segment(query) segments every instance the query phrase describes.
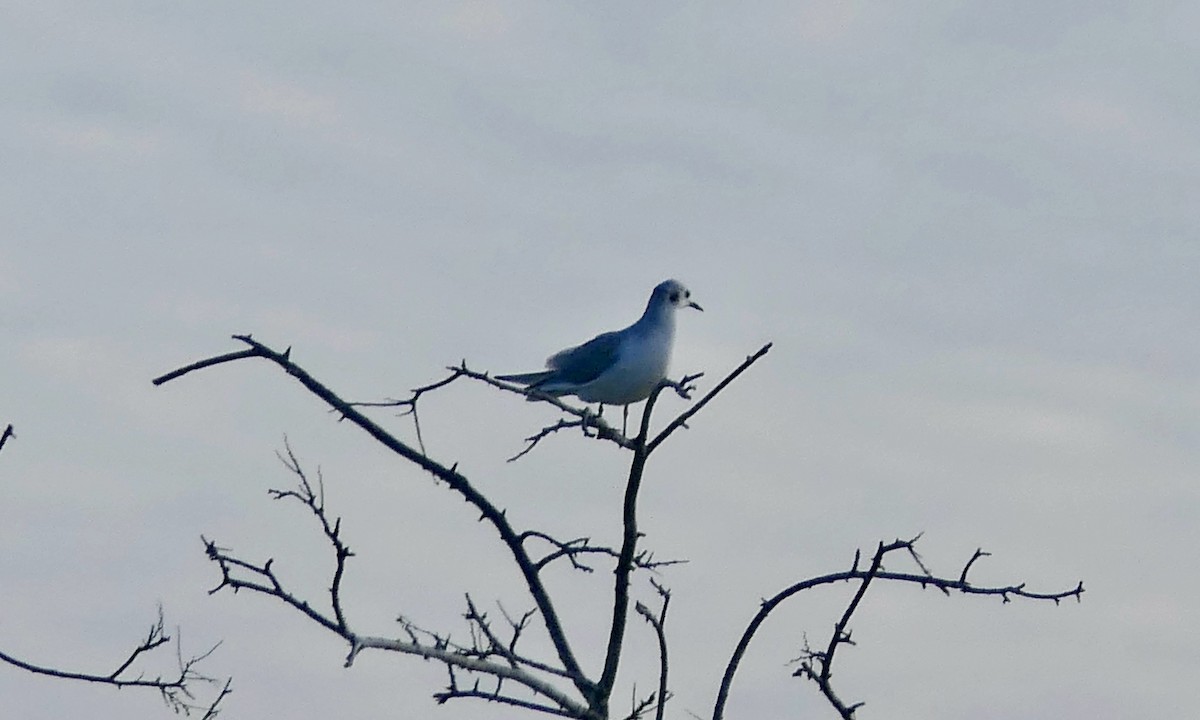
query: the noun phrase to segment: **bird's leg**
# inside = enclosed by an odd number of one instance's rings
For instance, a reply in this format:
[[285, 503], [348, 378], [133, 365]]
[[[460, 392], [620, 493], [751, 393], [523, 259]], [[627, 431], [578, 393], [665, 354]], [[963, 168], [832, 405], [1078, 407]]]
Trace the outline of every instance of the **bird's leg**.
[[622, 435], [627, 435], [627, 425], [629, 410], [629, 405], [627, 404], [623, 406], [623, 418]]
[[[589, 407], [585, 406], [584, 411], [584, 415], [581, 419], [581, 424], [585, 435], [587, 435], [587, 429], [590, 422], [598, 427], [598, 421], [602, 418], [604, 406], [602, 403], [598, 405], [598, 409], [596, 413], [592, 413]], [[595, 421], [591, 420], [595, 417]]]

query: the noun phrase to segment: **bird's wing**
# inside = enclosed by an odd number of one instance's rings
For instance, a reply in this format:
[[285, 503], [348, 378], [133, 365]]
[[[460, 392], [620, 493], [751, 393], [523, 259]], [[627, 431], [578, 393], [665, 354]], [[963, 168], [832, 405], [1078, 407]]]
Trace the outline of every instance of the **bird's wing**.
[[564, 380], [578, 384], [585, 384], [595, 379], [614, 364], [618, 358], [621, 342], [620, 332], [609, 332], [600, 335], [581, 345], [566, 349], [548, 358], [545, 365], [555, 371], [555, 380]]

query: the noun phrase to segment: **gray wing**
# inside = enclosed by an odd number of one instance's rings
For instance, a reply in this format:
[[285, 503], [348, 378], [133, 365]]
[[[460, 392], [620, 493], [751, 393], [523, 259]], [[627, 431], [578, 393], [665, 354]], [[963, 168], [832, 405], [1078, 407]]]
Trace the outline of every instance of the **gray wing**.
[[621, 338], [619, 332], [609, 332], [600, 335], [581, 345], [563, 350], [547, 359], [546, 366], [556, 371], [555, 380], [561, 379], [578, 384], [584, 384], [593, 380], [615, 363], [618, 357]]

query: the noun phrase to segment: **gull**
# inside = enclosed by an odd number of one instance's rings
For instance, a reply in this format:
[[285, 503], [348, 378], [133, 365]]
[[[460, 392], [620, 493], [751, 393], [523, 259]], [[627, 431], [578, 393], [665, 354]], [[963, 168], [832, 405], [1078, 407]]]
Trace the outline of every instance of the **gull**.
[[574, 395], [584, 402], [614, 405], [624, 406], [626, 419], [629, 405], [646, 399], [666, 377], [671, 356], [675, 330], [675, 311], [684, 308], [704, 309], [690, 299], [690, 291], [676, 280], [666, 280], [654, 288], [643, 314], [635, 323], [623, 329], [601, 334], [583, 344], [560, 351], [547, 359], [545, 371], [499, 376], [498, 380], [513, 382], [552, 396]]

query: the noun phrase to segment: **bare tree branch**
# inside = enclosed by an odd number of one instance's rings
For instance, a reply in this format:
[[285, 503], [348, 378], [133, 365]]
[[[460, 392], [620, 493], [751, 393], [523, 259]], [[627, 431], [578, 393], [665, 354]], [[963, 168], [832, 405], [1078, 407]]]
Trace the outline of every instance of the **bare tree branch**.
[[[345, 663], [350, 666], [360, 651], [369, 648], [383, 649], [441, 661], [452, 670], [452, 683], [448, 691], [434, 695], [441, 702], [456, 697], [474, 697], [536, 709], [540, 707], [561, 715], [594, 720], [586, 705], [573, 700], [551, 683], [541, 679], [533, 673], [540, 672], [576, 682], [570, 672], [519, 654], [515, 647], [534, 611], [515, 621], [505, 614], [512, 635], [507, 643], [502, 641], [468, 595], [466, 617], [472, 630], [472, 642], [468, 644], [453, 643], [447, 636], [425, 630], [400, 617], [401, 628], [409, 640], [363, 637], [354, 632], [342, 608], [340, 590], [347, 560], [355, 555], [341, 540], [341, 522], [330, 519], [325, 505], [323, 487], [319, 477], [315, 486], [287, 443], [280, 459], [297, 480], [296, 490], [269, 490], [272, 499], [296, 500], [305, 506], [316, 520], [335, 553], [336, 563], [330, 588], [328, 612], [317, 608], [288, 589], [277, 573], [272, 559], [256, 564], [237, 557], [211, 540], [202, 538], [208, 555], [218, 566], [222, 574], [221, 581], [210, 593], [228, 588], [236, 592], [244, 590], [276, 598], [345, 640], [351, 646]], [[510, 680], [538, 695], [551, 699], [552, 705], [544, 705], [500, 692], [499, 688], [491, 692], [478, 691], [478, 687], [460, 692], [453, 680], [454, 668]]]
[[[856, 552], [854, 562], [850, 570], [811, 578], [792, 585], [764, 602], [745, 630], [728, 663], [720, 685], [712, 716], [713, 720], [721, 720], [735, 673], [752, 638], [764, 621], [783, 601], [800, 592], [818, 586], [859, 579], [862, 584], [835, 629], [834, 636], [826, 650], [825, 666], [818, 669], [817, 676], [823, 674], [828, 681], [833, 652], [838, 644], [850, 641], [845, 626], [870, 582], [875, 579], [919, 585], [923, 588], [934, 587], [944, 592], [957, 591], [964, 594], [998, 596], [1007, 604], [1013, 597], [1051, 601], [1057, 604], [1068, 598], [1080, 600], [1084, 590], [1082, 582], [1069, 590], [1046, 593], [1027, 591], [1024, 583], [1004, 586], [978, 586], [968, 582], [967, 575], [973, 563], [986, 554], [979, 549], [966, 564], [958, 579], [945, 578], [931, 575], [921, 562], [913, 547], [918, 537], [910, 540], [898, 540], [885, 545], [881, 543], [875, 554], [871, 567], [866, 570], [859, 569], [860, 553]], [[899, 550], [905, 550], [920, 566], [923, 574], [889, 572], [882, 569], [883, 555]], [[833, 706], [843, 713], [843, 708], [851, 714], [858, 705], [846, 706], [839, 701]], [[821, 660], [820, 655], [814, 654], [811, 659]], [[802, 669], [799, 674], [809, 675]]]
[[389, 638], [365, 636], [355, 636], [350, 654], [347, 659], [347, 665], [351, 665], [363, 649], [377, 649], [394, 651], [440, 661], [450, 666], [515, 681], [536, 693], [552, 700], [566, 716], [592, 720], [600, 717], [593, 713], [585, 706], [572, 699], [553, 685], [521, 669], [476, 658], [454, 648]]
[[399, 414], [402, 416], [407, 415], [412, 416], [418, 444], [423, 454], [427, 454], [426, 448], [423, 439], [417, 404], [420, 397], [426, 393], [442, 388], [464, 376], [451, 367], [452, 374], [441, 380], [412, 390], [409, 398], [402, 400], [393, 399], [377, 402], [353, 402], [349, 404], [354, 407], [398, 407], [408, 408]]
[[[695, 415], [740, 375], [752, 365], [769, 352], [774, 343], [767, 343], [752, 355], [747, 357], [743, 363], [730, 373], [702, 398], [670, 422], [653, 440], [648, 443], [646, 453], [652, 452], [675, 431], [686, 426], [686, 422]], [[683, 395], [683, 391], [676, 388], [678, 392]]]
[[[630, 579], [634, 570], [659, 568], [677, 561], [660, 562], [638, 547], [642, 535], [637, 518], [637, 503], [649, 455], [771, 349], [768, 342], [724, 377], [715, 387], [651, 436], [652, 415], [661, 392], [669, 388], [690, 401], [699, 374], [661, 383], [646, 400], [636, 436], [630, 438], [587, 407], [577, 407], [537, 390], [502, 382], [459, 364], [443, 379], [412, 391], [410, 398], [379, 403], [348, 403], [291, 361], [290, 349], [280, 354], [247, 336], [234, 336], [250, 348], [193, 363], [154, 380], [157, 385], [195, 370], [250, 357], [261, 357], [280, 367], [331, 408], [402, 458], [418, 466], [459, 494], [497, 531], [521, 573], [535, 607], [516, 619], [500, 608], [507, 630], [466, 596], [467, 639], [452, 640], [450, 635], [426, 630], [400, 617], [401, 638], [360, 635], [352, 630], [338, 599], [346, 561], [354, 554], [342, 543], [340, 520], [328, 520], [319, 470], [314, 487], [288, 446], [280, 457], [298, 479], [297, 490], [271, 490], [272, 498], [299, 500], [317, 519], [337, 558], [329, 591], [330, 611], [318, 610], [286, 588], [268, 560], [260, 564], [246, 562], [204, 538], [207, 555], [221, 567], [222, 581], [212, 592], [226, 587], [273, 596], [349, 642], [348, 667], [363, 649], [381, 649], [436, 660], [445, 664], [449, 679], [446, 689], [434, 695], [439, 704], [456, 698], [475, 698], [546, 714], [590, 720], [607, 720], [621, 659], [630, 608]], [[622, 537], [619, 549], [594, 544], [585, 536], [563, 541], [539, 530], [516, 531], [506, 516], [453, 465], [448, 467], [427, 456], [417, 409], [423, 395], [466, 377], [527, 398], [545, 401], [567, 415], [526, 438], [526, 446], [509, 461], [521, 458], [549, 436], [578, 428], [584, 436], [612, 442], [632, 453], [622, 507]], [[744, 632], [727, 665], [714, 707], [713, 720], [720, 720], [739, 663], [758, 628], [783, 601], [802, 590], [838, 582], [857, 581], [859, 585], [821, 649], [813, 649], [806, 640], [794, 675], [810, 678], [843, 718], [851, 718], [861, 703], [846, 704], [831, 685], [833, 663], [839, 646], [852, 643], [849, 623], [875, 580], [913, 584], [969, 594], [1054, 601], [1082, 597], [1083, 583], [1068, 591], [1042, 593], [1026, 590], [1024, 585], [976, 586], [967, 579], [972, 566], [987, 553], [977, 549], [955, 579], [933, 576], [915, 549], [916, 538], [879, 543], [868, 566], [860, 569], [861, 552], [849, 570], [798, 582], [765, 601]], [[578, 663], [541, 576], [542, 569], [564, 557], [577, 570], [592, 572], [586, 556], [615, 559], [611, 619], [600, 678], [593, 682]], [[657, 615], [641, 602], [633, 608], [654, 628], [659, 647], [660, 669], [657, 691], [640, 699], [634, 685], [628, 720], [640, 719], [655, 707], [656, 720], [663, 720], [667, 700], [668, 656], [664, 625], [671, 594], [652, 578], [651, 583], [663, 601]], [[419, 450], [396, 438], [360, 412], [361, 407], [400, 407], [413, 416]], [[541, 619], [557, 655], [558, 665], [536, 659], [516, 649], [534, 615]], [[883, 569], [883, 558], [893, 553], [906, 554], [920, 572], [894, 572]], [[582, 701], [558, 686], [569, 680]], [[531, 552], [536, 540], [550, 546]]]
[[654, 693], [639, 699], [637, 696], [637, 690], [636, 685], [631, 689], [631, 711], [621, 720], [640, 720], [649, 711], [650, 707], [654, 706], [656, 701]]
[[632, 448], [633, 456], [629, 470], [623, 509], [623, 540], [615, 573], [613, 612], [603, 672], [597, 686], [598, 705], [605, 709], [614, 684], [620, 660], [629, 606], [629, 578], [640, 534], [637, 521], [637, 500], [649, 454], [673, 432], [681, 427], [749, 367], [769, 351], [772, 344], [768, 343], [732, 371], [699, 401], [675, 418], [653, 440], [649, 441], [649, 429], [652, 413], [661, 391], [670, 386], [687, 398], [692, 388], [685, 386], [679, 387], [672, 383], [662, 383], [647, 398], [638, 434], [634, 439]]
[[318, 468], [318, 492], [314, 493], [313, 489], [285, 437], [286, 456], [279, 455], [280, 459], [290, 471], [297, 476], [299, 485], [298, 490], [268, 490], [269, 494], [276, 499], [295, 498], [308, 507], [321, 525], [324, 534], [334, 548], [336, 557], [336, 566], [329, 591], [332, 609], [338, 626], [344, 630], [347, 626], [340, 599], [340, 588], [347, 559], [355, 554], [343, 542], [340, 537], [341, 521], [339, 517], [331, 525], [325, 512], [323, 482]]
[[2, 449], [6, 442], [11, 438], [15, 438], [15, 434], [13, 424], [9, 423], [4, 430], [2, 434], [0, 434], [0, 449]]
[[[659, 393], [668, 386], [687, 399], [699, 374], [687, 376], [679, 382], [664, 382], [646, 402], [638, 437], [629, 439], [589, 409], [573, 407], [558, 398], [506, 383], [469, 369], [464, 364], [451, 368], [449, 377], [413, 391], [411, 399], [393, 402], [415, 413], [418, 399], [425, 393], [447, 385], [461, 377], [470, 377], [506, 391], [548, 402], [577, 419], [556, 423], [529, 439], [529, 450], [547, 435], [572, 427], [580, 427], [583, 432], [615, 443], [633, 452], [623, 512], [623, 540], [616, 559], [612, 624], [600, 681], [593, 683], [582, 670], [573, 653], [552, 602], [539, 576], [541, 569], [554, 560], [565, 556], [576, 568], [587, 568], [578, 558], [585, 554], [613, 555], [612, 550], [590, 545], [585, 539], [562, 543], [545, 534], [517, 533], [504, 515], [453, 466], [447, 467], [426, 456], [418, 425], [418, 450], [397, 439], [291, 361], [290, 350], [280, 353], [243, 334], [234, 338], [250, 347], [246, 350], [202, 360], [159, 377], [153, 382], [160, 384], [195, 370], [250, 357], [260, 357], [276, 364], [340, 414], [400, 456], [434, 475], [479, 510], [483, 518], [495, 527], [520, 570], [566, 674], [588, 702], [589, 711], [601, 716], [606, 715], [619, 661], [629, 607], [629, 577], [634, 568], [655, 568], [669, 563], [655, 562], [650, 554], [637, 550], [636, 500], [645, 463], [651, 451], [690, 418], [771, 347], [767, 345], [745, 361], [694, 406], [675, 419], [654, 440], [653, 446], [648, 442], [650, 418]], [[335, 603], [332, 619], [283, 591], [268, 561], [260, 566], [235, 558], [205, 539], [208, 555], [222, 567], [222, 585], [275, 595], [328, 628], [349, 636], [344, 617]], [[338, 524], [325, 522], [318, 499], [303, 477], [300, 493], [279, 493], [276, 497], [295, 497], [305, 502], [322, 520], [324, 532], [340, 553], [334, 588], [340, 579], [342, 564], [349, 555], [337, 538]], [[552, 543], [555, 549], [535, 562], [526, 550], [524, 541], [535, 536]]]
[[[872, 580], [876, 577], [882, 566], [882, 560], [886, 554], [898, 549], [907, 548], [918, 563], [927, 577], [932, 576], [920, 561], [912, 547], [915, 539], [908, 541], [897, 540], [887, 545], [880, 542], [874, 555], [870, 566], [862, 580], [858, 589], [844, 612], [835, 625], [828, 644], [824, 652], [815, 652], [810, 650], [805, 642], [805, 652], [798, 660], [800, 667], [795, 674], [801, 674], [813, 680], [830, 703], [845, 720], [851, 720], [854, 712], [862, 703], [846, 706], [834, 690], [830, 681], [835, 652], [841, 643], [852, 643], [850, 633], [846, 628], [850, 619], [862, 600]], [[857, 567], [860, 555], [856, 553], [854, 566]]]
[[[315, 379], [306, 371], [290, 360], [290, 349], [280, 354], [245, 334], [233, 338], [250, 346], [247, 350], [218, 356], [189, 365], [156, 378], [156, 386], [192, 371], [231, 361], [252, 357], [260, 357], [277, 365], [348, 420], [362, 429], [386, 447], [444, 482], [478, 510], [497, 531], [516, 562], [564, 668], [570, 675], [578, 690], [587, 698], [593, 694], [593, 685], [576, 660], [555, 607], [521, 541], [503, 511], [496, 507], [457, 470], [456, 466], [446, 467], [396, 438]], [[211, 550], [214, 546], [206, 542], [212, 558], [217, 559]], [[492, 384], [505, 385], [487, 378]]]
[[635, 609], [654, 629], [659, 644], [660, 671], [659, 686], [657, 695], [656, 720], [663, 720], [666, 702], [669, 698], [668, 687], [668, 647], [665, 634], [666, 615], [671, 597], [670, 591], [652, 578], [651, 583], [662, 599], [662, 606], [656, 616], [647, 606], [640, 602], [636, 604]]
[[597, 685], [595, 703], [606, 712], [620, 660], [629, 606], [629, 579], [639, 533], [637, 519], [637, 501], [646, 462], [649, 453], [646, 443], [652, 411], [663, 386], [659, 385], [647, 399], [643, 412], [639, 432], [634, 441], [633, 458], [629, 472], [623, 506], [623, 538], [618, 561], [614, 573], [615, 577], [612, 619], [602, 675]]
[[[34, 674], [63, 679], [111, 686], [119, 689], [129, 687], [157, 690], [165, 703], [175, 713], [189, 715], [195, 712], [205, 712], [200, 720], [212, 720], [219, 715], [221, 702], [231, 693], [231, 679], [226, 679], [222, 688], [207, 706], [195, 703], [195, 685], [200, 684], [217, 684], [218, 679], [199, 673], [197, 666], [211, 655], [221, 643], [218, 643], [206, 651], [184, 659], [178, 628], [174, 642], [178, 674], [168, 677], [157, 675], [150, 679], [145, 672], [132, 673], [131, 669], [141, 660], [157, 649], [173, 642], [165, 630], [163, 612], [160, 605], [157, 617], [144, 638], [110, 673], [103, 674], [72, 671], [30, 663], [0, 650], [0, 661]], [[10, 438], [16, 438], [11, 422], [0, 435], [0, 450]]]
[[[157, 386], [191, 372], [224, 363], [252, 357], [261, 356], [260, 352], [252, 346], [250, 349], [229, 353], [198, 361], [169, 372], [154, 379], [152, 383]], [[282, 355], [285, 359], [290, 353], [290, 346]], [[243, 337], [235, 334], [235, 338]]]
[[159, 648], [172, 643], [172, 639], [165, 631], [163, 615], [160, 607], [157, 619], [140, 643], [110, 672], [105, 674], [70, 671], [34, 664], [0, 651], [0, 661], [35, 674], [64, 679], [106, 685], [118, 688], [146, 688], [158, 691], [165, 704], [175, 712], [189, 715], [204, 710], [202, 720], [215, 718], [220, 712], [219, 705], [231, 691], [231, 681], [226, 678], [223, 688], [207, 706], [195, 702], [195, 684], [218, 684], [218, 679], [199, 673], [197, 667], [215, 651], [219, 643], [206, 651], [183, 659], [181, 641], [175, 639], [177, 672], [169, 677], [161, 676], [147, 677], [145, 673], [133, 673], [130, 669], [145, 656]]
[[[544, 427], [538, 432], [525, 439], [526, 445], [521, 451], [507, 459], [507, 462], [515, 462], [529, 453], [545, 438], [562, 430], [579, 428], [585, 437], [598, 437], [596, 433], [589, 434], [588, 430], [589, 426], [595, 427], [595, 422], [601, 419], [598, 415], [572, 420], [559, 419], [556, 423]], [[623, 441], [618, 441], [618, 444], [624, 446]]]
[[[588, 573], [594, 572], [594, 568], [584, 564], [579, 560], [579, 556], [588, 554], [608, 556], [619, 560], [620, 554], [610, 547], [592, 545], [590, 539], [585, 537], [564, 541], [560, 541], [545, 533], [538, 531], [526, 531], [521, 534], [523, 540], [537, 538], [553, 545], [556, 549], [536, 561], [535, 565], [540, 570], [555, 560], [566, 557], [575, 569]], [[667, 566], [687, 563], [687, 560], [655, 560], [652, 551], [638, 551], [633, 558], [634, 568], [654, 571]]]
[[516, 646], [534, 611], [526, 612], [519, 621], [514, 621], [501, 607], [501, 611], [510, 626], [511, 632], [510, 640], [506, 643], [497, 636], [486, 615], [478, 610], [470, 596], [466, 595], [468, 610], [465, 616], [469, 623], [480, 631], [487, 644], [474, 643], [478, 658], [486, 659], [494, 655], [502, 657], [513, 667], [529, 667], [553, 675], [569, 679], [568, 674], [561, 669], [516, 653]]

